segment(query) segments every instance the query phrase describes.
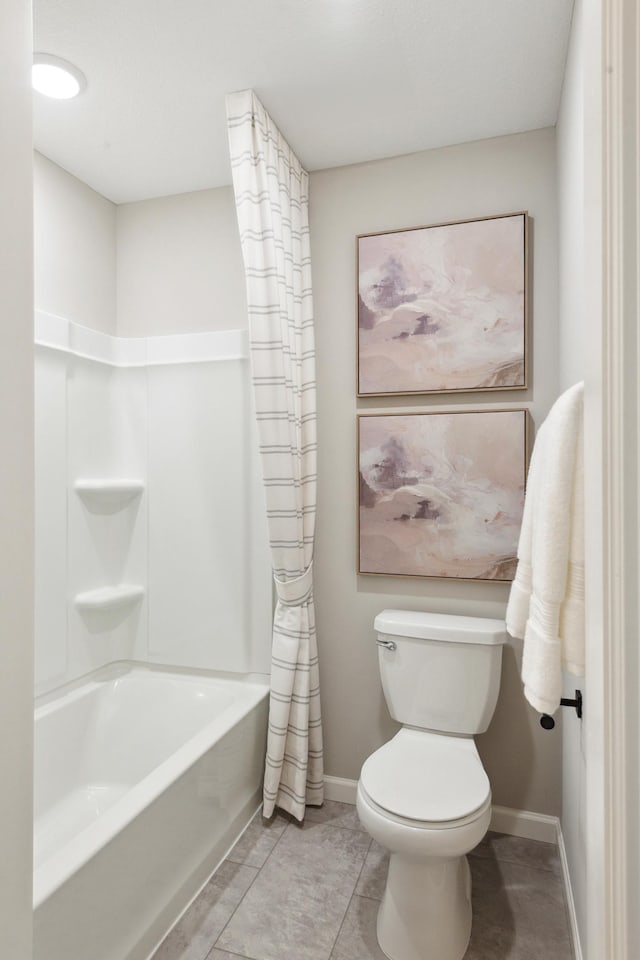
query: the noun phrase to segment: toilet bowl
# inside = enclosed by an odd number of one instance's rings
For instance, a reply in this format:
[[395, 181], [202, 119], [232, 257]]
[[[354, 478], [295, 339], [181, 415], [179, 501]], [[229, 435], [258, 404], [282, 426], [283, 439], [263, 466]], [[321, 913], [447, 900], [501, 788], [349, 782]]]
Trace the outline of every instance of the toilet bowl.
[[366, 760], [358, 786], [357, 807], [362, 825], [376, 841], [391, 853], [385, 893], [378, 917], [378, 941], [385, 954], [392, 960], [461, 960], [466, 950], [471, 932], [471, 884], [466, 854], [478, 844], [488, 829], [491, 813], [491, 796], [488, 781], [472, 741], [405, 729]]
[[469, 942], [472, 919], [470, 873], [466, 854], [480, 842], [490, 825], [492, 792], [472, 735], [486, 729], [493, 713], [499, 686], [502, 644], [505, 637], [504, 622], [401, 611], [384, 611], [375, 619], [380, 667], [385, 697], [392, 716], [405, 724], [395, 737], [372, 754], [363, 765], [357, 789], [357, 810], [364, 829], [391, 854], [386, 886], [378, 917], [377, 934], [380, 947], [390, 960], [462, 960]]

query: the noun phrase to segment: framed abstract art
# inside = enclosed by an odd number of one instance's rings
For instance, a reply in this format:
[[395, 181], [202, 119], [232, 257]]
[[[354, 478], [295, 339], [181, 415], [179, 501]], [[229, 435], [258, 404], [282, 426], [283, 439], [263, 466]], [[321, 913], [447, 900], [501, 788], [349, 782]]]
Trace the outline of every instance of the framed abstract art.
[[367, 414], [358, 416], [358, 572], [363, 574], [510, 581], [515, 574], [517, 546], [522, 517], [526, 477], [528, 415], [526, 409], [508, 410]]
[[527, 385], [527, 253], [528, 217], [524, 211], [505, 215], [357, 236], [357, 394], [361, 397], [372, 396], [525, 389]]

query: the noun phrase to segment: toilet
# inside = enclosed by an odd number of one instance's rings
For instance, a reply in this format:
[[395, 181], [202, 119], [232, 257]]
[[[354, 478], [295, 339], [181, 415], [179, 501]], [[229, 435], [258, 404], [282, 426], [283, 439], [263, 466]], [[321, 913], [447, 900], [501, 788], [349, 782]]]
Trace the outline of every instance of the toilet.
[[390, 715], [403, 725], [399, 732], [365, 761], [357, 786], [357, 809], [362, 825], [374, 839], [391, 853], [385, 891], [378, 915], [377, 932], [380, 947], [390, 960], [463, 960], [471, 933], [471, 876], [466, 856], [480, 841], [488, 830], [491, 814], [491, 789], [472, 737], [487, 730], [496, 705], [500, 683], [502, 648], [507, 636], [504, 622], [499, 620], [386, 609], [374, 619], [381, 681]]

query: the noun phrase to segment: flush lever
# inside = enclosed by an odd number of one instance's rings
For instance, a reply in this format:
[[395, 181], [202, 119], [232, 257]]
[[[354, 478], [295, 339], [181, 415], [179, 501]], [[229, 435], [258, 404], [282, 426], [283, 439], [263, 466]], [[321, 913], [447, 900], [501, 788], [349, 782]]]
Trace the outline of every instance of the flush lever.
[[396, 647], [396, 643], [392, 640], [387, 640], [378, 638], [376, 641], [377, 645], [385, 648], [391, 651], [395, 651]]

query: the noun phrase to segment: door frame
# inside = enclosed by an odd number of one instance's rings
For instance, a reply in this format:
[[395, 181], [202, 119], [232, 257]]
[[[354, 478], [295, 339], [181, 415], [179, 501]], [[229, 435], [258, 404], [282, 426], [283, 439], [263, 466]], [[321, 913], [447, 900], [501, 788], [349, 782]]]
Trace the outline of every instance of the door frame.
[[638, 692], [640, 685], [638, 643], [640, 620], [638, 569], [639, 527], [640, 393], [638, 389], [640, 282], [640, 153], [640, 13], [636, 0], [587, 0], [585, 25], [585, 285], [587, 356], [585, 400], [585, 497], [587, 506], [586, 543], [586, 581], [587, 603], [585, 729], [587, 808], [587, 941], [584, 945], [588, 960], [633, 960], [637, 955], [640, 938], [639, 894], [640, 828], [638, 810], [640, 771]]

